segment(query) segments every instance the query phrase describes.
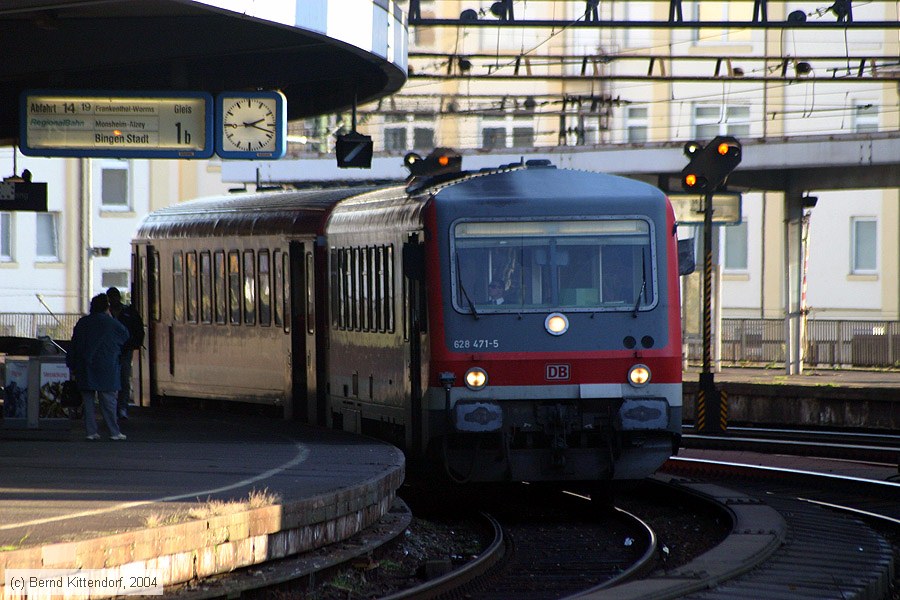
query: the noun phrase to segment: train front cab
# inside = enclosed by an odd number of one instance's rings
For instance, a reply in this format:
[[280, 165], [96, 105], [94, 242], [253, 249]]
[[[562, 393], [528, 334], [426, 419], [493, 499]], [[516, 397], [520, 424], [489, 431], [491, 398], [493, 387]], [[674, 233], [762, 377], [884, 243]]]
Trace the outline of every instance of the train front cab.
[[[436, 242], [429, 247], [430, 272], [444, 274], [439, 285], [429, 286], [429, 312], [432, 317], [430, 386], [427, 393], [428, 427], [432, 454], [444, 462], [451, 476], [462, 481], [530, 480], [534, 481], [640, 479], [652, 473], [675, 452], [681, 432], [681, 348], [676, 243], [673, 214], [662, 192], [643, 184], [606, 175], [527, 169], [482, 186], [451, 186], [437, 193], [425, 218]], [[505, 294], [503, 304], [491, 304], [490, 283], [500, 283]]]

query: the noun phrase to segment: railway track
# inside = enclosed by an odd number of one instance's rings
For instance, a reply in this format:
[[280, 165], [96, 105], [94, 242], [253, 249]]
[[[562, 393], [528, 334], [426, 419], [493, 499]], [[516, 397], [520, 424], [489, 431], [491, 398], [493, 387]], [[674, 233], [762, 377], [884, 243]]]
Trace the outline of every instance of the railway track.
[[[767, 600], [796, 599], [900, 599], [900, 583], [894, 563], [900, 561], [900, 483], [852, 478], [717, 459], [680, 457], [671, 460], [642, 493], [643, 497], [694, 497], [719, 506], [726, 513], [730, 535], [707, 551], [700, 550], [677, 564], [661, 562], [671, 544], [671, 534], [654, 534], [654, 525], [670, 521], [673, 514], [658, 516], [656, 523], [637, 525], [632, 516], [618, 510], [613, 518], [582, 496], [540, 486], [503, 486], [474, 498], [441, 491], [429, 499], [412, 497], [413, 512], [446, 511], [447, 507], [477, 506], [492, 514], [487, 518], [493, 539], [474, 560], [444, 575], [385, 597], [395, 600], [403, 598], [581, 598], [626, 600], [630, 598], [709, 598], [758, 597], [764, 590]], [[306, 584], [310, 590], [323, 572], [314, 568]], [[409, 523], [400, 518], [391, 535], [397, 537]], [[625, 493], [619, 498], [627, 505], [634, 499]], [[374, 550], [359, 547], [357, 557]], [[685, 504], [683, 500], [665, 501], [672, 506]]]
[[897, 543], [900, 538], [900, 484], [800, 470], [709, 459], [692, 459], [676, 458], [663, 467], [666, 473], [710, 480], [761, 500], [784, 518], [786, 527], [783, 544], [766, 559], [758, 562], [752, 573], [733, 578], [691, 598], [732, 598], [749, 591], [765, 589], [768, 600], [807, 598], [874, 599], [896, 598], [898, 580], [893, 564], [899, 555]]

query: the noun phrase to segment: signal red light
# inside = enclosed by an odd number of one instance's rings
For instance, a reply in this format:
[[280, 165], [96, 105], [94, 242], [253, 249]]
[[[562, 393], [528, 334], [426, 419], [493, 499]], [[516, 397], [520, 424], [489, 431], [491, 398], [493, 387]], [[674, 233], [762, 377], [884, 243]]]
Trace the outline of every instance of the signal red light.
[[720, 143], [717, 148], [718, 153], [723, 156], [727, 155], [729, 151], [730, 147], [727, 143]]
[[442, 155], [440, 156], [439, 156], [437, 161], [440, 166], [445, 167], [449, 164], [450, 160], [448, 156], [446, 155]]
[[685, 176], [684, 181], [685, 185], [689, 187], [694, 187], [697, 183], [697, 177], [694, 173], [690, 173]]

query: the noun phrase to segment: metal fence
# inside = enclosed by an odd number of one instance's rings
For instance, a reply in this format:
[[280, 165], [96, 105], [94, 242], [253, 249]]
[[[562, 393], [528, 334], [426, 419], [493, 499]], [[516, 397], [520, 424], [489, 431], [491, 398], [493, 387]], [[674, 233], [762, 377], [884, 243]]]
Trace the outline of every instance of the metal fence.
[[71, 340], [72, 329], [82, 314], [63, 314], [51, 315], [47, 313], [0, 313], [0, 336], [5, 336], [31, 338], [36, 338], [40, 336], [47, 336], [56, 340]]
[[[900, 368], [900, 321], [808, 320], [806, 324], [806, 338], [804, 361], [808, 366], [877, 368]], [[786, 360], [785, 323], [783, 319], [722, 319], [722, 342], [721, 358], [723, 366], [783, 364]], [[686, 337], [690, 362], [699, 362], [702, 358], [702, 338]]]
[[[900, 321], [807, 320], [805, 363], [811, 366], [834, 367], [888, 368], [900, 367]], [[722, 365], [758, 365], [783, 364], [786, 359], [785, 328], [783, 319], [722, 319]], [[33, 338], [45, 335], [57, 340], [69, 340], [74, 326], [81, 314], [62, 314], [54, 316], [44, 313], [0, 313], [0, 336], [9, 336]], [[686, 336], [690, 363], [702, 360], [702, 338]]]

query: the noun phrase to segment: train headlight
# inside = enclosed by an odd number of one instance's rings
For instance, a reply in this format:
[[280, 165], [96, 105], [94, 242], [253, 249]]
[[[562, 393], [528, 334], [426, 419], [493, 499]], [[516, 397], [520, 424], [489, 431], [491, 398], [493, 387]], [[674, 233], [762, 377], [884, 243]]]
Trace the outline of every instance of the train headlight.
[[547, 332], [552, 335], [557, 336], [564, 334], [568, 330], [569, 322], [566, 316], [561, 313], [552, 313], [546, 317], [544, 325]]
[[465, 383], [468, 388], [474, 391], [484, 388], [488, 381], [488, 376], [485, 370], [479, 367], [473, 367], [466, 372], [465, 377]]
[[635, 387], [642, 387], [650, 381], [651, 377], [651, 371], [646, 365], [640, 364], [636, 364], [631, 367], [628, 373], [628, 383]]

